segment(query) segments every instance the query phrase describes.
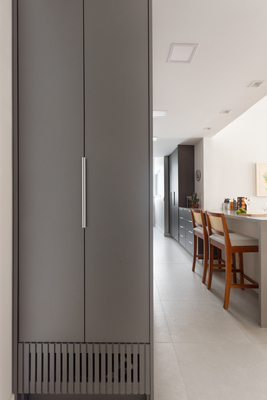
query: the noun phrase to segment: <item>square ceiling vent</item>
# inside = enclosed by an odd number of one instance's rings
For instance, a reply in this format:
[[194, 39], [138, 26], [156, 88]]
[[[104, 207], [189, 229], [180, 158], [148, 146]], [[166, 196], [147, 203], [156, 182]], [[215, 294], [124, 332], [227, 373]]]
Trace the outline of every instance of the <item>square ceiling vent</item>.
[[172, 43], [167, 62], [189, 63], [191, 63], [192, 60], [196, 52], [199, 45], [200, 44], [180, 44]]
[[249, 84], [248, 87], [253, 88], [257, 88], [263, 84], [264, 83], [263, 79], [262, 81], [258, 80], [260, 81], [254, 81]]

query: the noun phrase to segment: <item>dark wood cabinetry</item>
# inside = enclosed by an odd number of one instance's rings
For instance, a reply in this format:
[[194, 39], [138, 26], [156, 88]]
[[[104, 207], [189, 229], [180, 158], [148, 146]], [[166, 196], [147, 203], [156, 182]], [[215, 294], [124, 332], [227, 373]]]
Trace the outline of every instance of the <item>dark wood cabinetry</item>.
[[174, 239], [175, 238], [178, 242], [178, 185], [178, 150], [176, 149], [169, 157], [169, 166], [170, 188], [169, 200], [170, 220], [170, 233]]
[[183, 234], [183, 230], [187, 227], [180, 228], [179, 213], [179, 207], [187, 207], [187, 196], [190, 196], [194, 191], [194, 145], [179, 145], [169, 157], [169, 214], [170, 222], [169, 220], [170, 233], [173, 238], [180, 242], [185, 237]]

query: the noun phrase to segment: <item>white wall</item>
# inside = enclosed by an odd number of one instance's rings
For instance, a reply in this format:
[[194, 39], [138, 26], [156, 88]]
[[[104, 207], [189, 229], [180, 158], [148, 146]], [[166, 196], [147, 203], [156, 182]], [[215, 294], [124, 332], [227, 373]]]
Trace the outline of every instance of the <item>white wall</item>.
[[1, 0], [0, 3], [0, 74], [0, 325], [0, 396], [1, 400], [8, 400], [13, 399], [11, 384], [12, 354], [11, 348], [12, 344], [12, 166], [12, 111], [11, 88], [11, 73], [12, 69], [11, 58], [11, 0]]
[[158, 195], [154, 192], [154, 222], [156, 227], [158, 227], [164, 234], [164, 157], [155, 157], [154, 160], [154, 190], [155, 192], [155, 184], [156, 174], [158, 177]]
[[[256, 104], [250, 109], [212, 138], [203, 138], [204, 174], [204, 209], [218, 209], [223, 201], [225, 197], [234, 198], [241, 196], [252, 196], [252, 202], [249, 208], [249, 212], [254, 212], [263, 213], [261, 207], [263, 203], [267, 201], [267, 197], [256, 197], [256, 177], [255, 164], [261, 162], [267, 162], [267, 97]], [[245, 269], [247, 274], [257, 281], [259, 281], [258, 260], [258, 254], [244, 254]], [[234, 231], [236, 227], [230, 226]], [[247, 229], [252, 229], [250, 224]]]
[[197, 192], [199, 200], [200, 200], [200, 207], [202, 208], [204, 200], [204, 177], [203, 170], [204, 166], [203, 161], [203, 139], [201, 139], [194, 147], [194, 172], [195, 172], [200, 169], [201, 173], [201, 177], [200, 181], [197, 181], [195, 176], [194, 186], [195, 184], [195, 192]]
[[204, 194], [205, 192], [204, 205], [204, 209], [218, 209], [223, 201], [225, 197], [252, 196], [252, 203], [248, 210], [252, 212], [263, 212], [261, 209], [262, 202], [267, 201], [267, 197], [256, 197], [256, 179], [255, 164], [259, 162], [267, 162], [267, 96], [233, 122], [212, 138], [203, 138], [204, 172]]

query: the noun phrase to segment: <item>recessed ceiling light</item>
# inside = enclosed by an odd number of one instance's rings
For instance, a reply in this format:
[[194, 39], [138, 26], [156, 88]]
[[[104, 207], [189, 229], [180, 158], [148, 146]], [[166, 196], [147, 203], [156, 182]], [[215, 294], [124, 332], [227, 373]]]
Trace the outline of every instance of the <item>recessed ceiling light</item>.
[[163, 118], [167, 116], [168, 111], [153, 111], [153, 118]]
[[191, 62], [194, 56], [199, 45], [200, 44], [187, 44], [183, 43], [179, 44], [173, 43], [171, 46], [167, 62], [172, 62], [189, 63]]
[[223, 110], [219, 113], [227, 114], [231, 112], [231, 110], [230, 109], [226, 109], [224, 110]]
[[253, 88], [257, 88], [265, 82], [263, 81], [255, 81], [251, 82], [248, 86], [248, 87]]
[[205, 128], [202, 129], [204, 130], [211, 130], [213, 128], [209, 127], [205, 127]]
[[157, 141], [157, 137], [153, 137], [153, 141]]

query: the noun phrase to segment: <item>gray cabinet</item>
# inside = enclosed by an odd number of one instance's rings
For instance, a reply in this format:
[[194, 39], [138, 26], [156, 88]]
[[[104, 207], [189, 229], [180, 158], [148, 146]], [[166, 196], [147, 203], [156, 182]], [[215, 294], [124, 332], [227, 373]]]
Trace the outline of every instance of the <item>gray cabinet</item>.
[[[194, 248], [193, 250], [194, 239], [193, 226], [190, 209], [188, 208], [179, 208], [179, 243], [184, 247], [192, 254], [193, 254]], [[203, 243], [201, 239], [197, 238], [198, 254], [203, 254]]]
[[62, 19], [62, 2], [58, 0], [38, 1], [23, 0], [18, 2], [18, 206], [18, 228], [19, 246], [18, 251], [19, 281], [19, 341], [80, 341], [84, 339], [84, 235], [81, 225], [81, 158], [83, 154], [83, 31], [81, 22], [83, 16], [82, 1], [64, 0], [65, 17]]
[[184, 247], [192, 254], [193, 254], [193, 228], [190, 209], [186, 208], [179, 208], [179, 243]]
[[187, 196], [190, 196], [194, 191], [194, 145], [179, 145], [169, 157], [169, 192], [170, 190], [169, 199], [169, 224], [171, 236], [180, 242], [184, 240], [185, 235], [183, 234], [178, 215], [179, 207], [187, 207]]
[[[149, 243], [150, 239], [149, 224], [149, 181], [148, 156], [149, 152], [148, 129], [149, 123], [148, 94], [148, 59], [147, 2], [142, 0], [134, 1], [117, 1], [95, 0], [85, 3], [85, 69], [86, 73], [85, 96], [85, 154], [88, 159], [87, 190], [87, 227], [85, 231], [85, 282], [86, 286], [85, 307], [86, 324], [85, 329], [85, 340], [95, 342], [149, 342]], [[117, 8], [113, 4], [119, 4], [119, 13]]]
[[194, 238], [193, 227], [190, 210], [186, 210], [186, 223], [185, 242], [185, 247], [192, 255], [193, 253], [193, 246]]
[[[40, 393], [63, 394], [141, 394], [151, 394], [150, 349], [152, 334], [151, 311], [151, 280], [152, 270], [151, 241], [151, 157], [150, 32], [150, 2], [146, 0], [20, 0], [14, 3], [14, 13], [19, 21], [13, 36], [18, 37], [14, 68], [16, 78], [14, 152], [14, 245], [15, 309], [14, 352], [17, 356], [14, 392], [36, 395]], [[86, 160], [85, 167], [82, 172], [82, 159]]]
[[179, 237], [178, 239], [180, 244], [185, 247], [186, 228], [186, 218], [180, 207], [179, 210], [179, 221], [178, 219], [179, 227]]

